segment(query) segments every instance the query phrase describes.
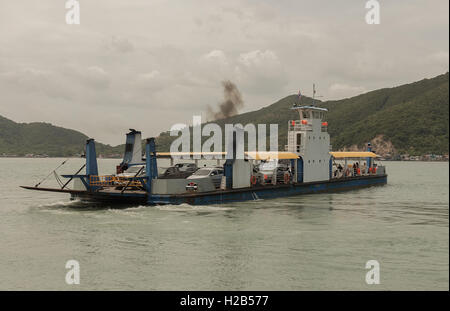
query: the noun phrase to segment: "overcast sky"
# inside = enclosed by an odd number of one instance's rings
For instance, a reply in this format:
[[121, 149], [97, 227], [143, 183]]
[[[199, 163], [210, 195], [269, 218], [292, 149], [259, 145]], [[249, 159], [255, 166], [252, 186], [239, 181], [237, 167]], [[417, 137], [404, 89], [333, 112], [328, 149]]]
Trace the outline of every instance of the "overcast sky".
[[67, 25], [65, 21], [65, 0], [0, 0], [0, 114], [17, 122], [43, 121], [80, 131], [102, 142], [113, 144], [123, 143], [127, 128], [142, 129], [144, 137], [154, 136], [176, 123], [191, 123], [193, 114], [201, 114], [206, 119], [206, 106], [219, 104], [223, 95], [221, 81], [227, 79], [233, 81], [241, 91], [245, 104], [243, 111], [255, 110], [268, 105], [285, 96], [297, 93], [299, 89], [306, 95], [311, 95], [311, 84], [315, 82], [322, 99], [339, 99], [379, 88], [400, 85], [447, 72], [449, 67], [449, 0], [381, 0], [381, 24], [368, 26], [365, 21], [365, 1], [235, 0], [220, 1], [206, 0], [80, 0], [80, 25]]

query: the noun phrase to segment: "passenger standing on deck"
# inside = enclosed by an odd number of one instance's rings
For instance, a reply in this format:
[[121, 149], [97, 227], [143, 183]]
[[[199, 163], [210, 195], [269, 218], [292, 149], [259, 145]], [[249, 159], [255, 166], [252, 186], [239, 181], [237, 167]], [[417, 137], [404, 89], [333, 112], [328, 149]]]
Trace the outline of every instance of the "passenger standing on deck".
[[357, 172], [357, 167], [355, 162], [353, 165], [353, 176], [356, 176]]
[[343, 169], [343, 168], [341, 164], [339, 163], [337, 168], [339, 172], [339, 176], [337, 177], [341, 178], [343, 175], [343, 171], [342, 173]]

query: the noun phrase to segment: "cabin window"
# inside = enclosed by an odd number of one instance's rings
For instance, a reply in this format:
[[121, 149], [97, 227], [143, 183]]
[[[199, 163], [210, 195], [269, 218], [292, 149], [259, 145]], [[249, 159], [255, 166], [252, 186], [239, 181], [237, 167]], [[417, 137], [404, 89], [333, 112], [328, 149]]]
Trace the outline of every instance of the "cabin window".
[[296, 138], [296, 152], [300, 152], [301, 138], [301, 134], [299, 133], [297, 133]]
[[310, 116], [309, 111], [302, 111], [302, 118], [304, 119], [308, 119]]

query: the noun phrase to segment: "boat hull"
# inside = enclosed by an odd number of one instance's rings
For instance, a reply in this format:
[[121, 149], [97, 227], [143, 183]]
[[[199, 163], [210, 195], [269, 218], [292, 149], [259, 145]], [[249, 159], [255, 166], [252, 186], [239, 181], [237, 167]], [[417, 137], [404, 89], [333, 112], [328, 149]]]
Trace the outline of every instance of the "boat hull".
[[106, 192], [82, 192], [72, 193], [73, 198], [90, 201], [138, 204], [157, 205], [169, 204], [176, 205], [182, 204], [201, 205], [219, 204], [264, 199], [271, 199], [305, 194], [329, 192], [345, 191], [378, 185], [383, 185], [387, 183], [387, 175], [373, 175], [369, 176], [362, 176], [318, 182], [302, 183], [297, 183], [286, 185], [282, 184], [273, 186], [269, 185], [258, 187], [199, 193], [189, 193], [177, 195], [154, 195], [147, 197], [146, 193], [140, 193], [126, 192], [122, 193]]
[[209, 193], [198, 193], [192, 194], [151, 196], [147, 203], [150, 204], [181, 204], [186, 203], [192, 205], [204, 205], [248, 201], [262, 199], [270, 199], [306, 194], [341, 191], [345, 191], [378, 185], [383, 185], [387, 183], [387, 175], [377, 175], [373, 176], [363, 176], [344, 179], [336, 179], [328, 181], [318, 182], [292, 184], [239, 189], [224, 191], [217, 191]]

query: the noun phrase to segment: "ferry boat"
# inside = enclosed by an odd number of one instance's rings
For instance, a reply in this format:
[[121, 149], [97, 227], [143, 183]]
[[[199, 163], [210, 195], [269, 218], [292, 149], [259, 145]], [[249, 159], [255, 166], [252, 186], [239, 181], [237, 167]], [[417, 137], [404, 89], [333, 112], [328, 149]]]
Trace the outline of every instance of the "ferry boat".
[[[141, 132], [132, 129], [126, 136], [125, 153], [121, 164], [116, 167], [116, 174], [106, 175], [99, 175], [94, 139], [89, 139], [86, 143], [85, 164], [74, 174], [61, 176], [68, 179], [60, 188], [48, 188], [37, 186], [21, 186], [30, 190], [58, 192], [70, 194], [71, 198], [92, 201], [156, 205], [161, 204], [181, 204], [202, 205], [275, 198], [305, 194], [355, 189], [370, 186], [387, 184], [386, 168], [374, 162], [378, 156], [372, 150], [369, 142], [365, 152], [331, 152], [330, 137], [328, 131], [328, 123], [324, 121], [327, 109], [314, 106], [295, 106], [291, 109], [298, 111], [299, 120], [289, 120], [288, 127], [287, 144], [284, 151], [274, 152], [245, 152], [245, 159], [236, 159], [236, 148], [228, 148], [226, 160], [220, 170], [223, 174], [219, 185], [211, 178], [190, 176], [189, 178], [159, 178], [158, 169], [158, 158], [169, 158], [173, 164], [174, 158], [183, 154], [160, 153], [156, 152], [155, 138], [148, 138], [145, 142], [145, 162], [142, 158], [141, 147]], [[270, 182], [257, 178], [259, 162], [284, 161], [287, 165], [281, 179], [277, 177], [279, 172], [276, 167]], [[66, 187], [74, 180], [72, 190]], [[85, 174], [79, 173], [85, 169]]]

